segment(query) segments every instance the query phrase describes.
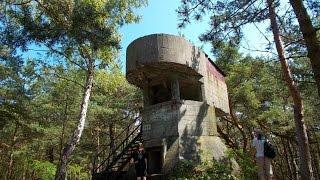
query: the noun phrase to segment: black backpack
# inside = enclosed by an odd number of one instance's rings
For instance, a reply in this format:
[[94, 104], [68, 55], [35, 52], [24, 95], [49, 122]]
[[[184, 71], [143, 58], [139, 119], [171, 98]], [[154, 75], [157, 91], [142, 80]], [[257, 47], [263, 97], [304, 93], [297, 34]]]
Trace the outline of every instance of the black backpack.
[[276, 151], [275, 149], [270, 142], [266, 141], [264, 143], [264, 156], [269, 158], [272, 159], [276, 157]]

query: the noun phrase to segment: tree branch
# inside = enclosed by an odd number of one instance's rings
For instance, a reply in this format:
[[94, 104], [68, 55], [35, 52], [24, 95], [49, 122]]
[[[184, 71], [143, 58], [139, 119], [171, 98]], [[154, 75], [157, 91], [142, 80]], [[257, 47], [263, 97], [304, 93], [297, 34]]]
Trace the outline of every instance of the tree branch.
[[253, 21], [253, 24], [256, 28], [262, 35], [269, 43], [269, 44], [273, 44], [272, 43], [268, 38], [260, 29]]
[[83, 88], [84, 88], [86, 87], [76, 81], [65, 77], [59, 76], [58, 74], [54, 73], [54, 76], [58, 77], [57, 78], [66, 80], [72, 82], [77, 85], [78, 85]]
[[64, 53], [58, 50], [54, 49], [51, 47], [47, 46], [51, 51], [62, 56], [68, 60], [70, 62], [74, 64], [83, 70], [86, 70], [86, 68], [80, 64], [76, 62], [69, 57]]
[[17, 5], [18, 6], [27, 4], [33, 1], [31, 0], [24, 2], [23, 1], [19, 3], [15, 3], [12, 5]]
[[240, 44], [241, 47], [249, 51], [254, 51], [258, 52], [269, 53], [274, 55], [278, 55], [277, 54], [271, 51], [261, 50], [256, 49], [252, 49], [245, 47], [241, 45]]

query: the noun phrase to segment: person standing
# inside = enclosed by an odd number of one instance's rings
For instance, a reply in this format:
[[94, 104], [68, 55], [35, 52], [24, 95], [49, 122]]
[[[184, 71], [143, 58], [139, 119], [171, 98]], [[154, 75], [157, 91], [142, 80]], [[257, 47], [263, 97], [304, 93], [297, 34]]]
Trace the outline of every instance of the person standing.
[[258, 172], [259, 178], [261, 180], [266, 180], [264, 179], [270, 180], [272, 179], [273, 173], [272, 169], [271, 160], [268, 158], [264, 156], [264, 144], [266, 140], [263, 137], [262, 133], [258, 130], [254, 130], [253, 135], [254, 136], [253, 141], [253, 146], [255, 147], [256, 151], [255, 157], [256, 159], [256, 164], [258, 168]]
[[147, 168], [147, 158], [144, 149], [142, 142], [141, 144], [140, 142], [138, 150], [135, 153], [133, 158], [134, 160], [135, 167], [137, 180], [146, 180], [146, 178], [147, 172], [146, 174]]

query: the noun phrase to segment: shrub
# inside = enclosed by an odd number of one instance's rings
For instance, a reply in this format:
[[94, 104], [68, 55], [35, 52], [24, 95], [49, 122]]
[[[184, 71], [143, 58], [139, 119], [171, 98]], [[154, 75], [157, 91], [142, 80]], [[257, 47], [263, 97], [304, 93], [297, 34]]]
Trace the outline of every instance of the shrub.
[[220, 163], [216, 161], [207, 161], [200, 163], [197, 166], [194, 162], [185, 160], [184, 161], [180, 161], [169, 177], [169, 179], [175, 179], [179, 180], [190, 179], [195, 179], [226, 180], [234, 180], [239, 179], [234, 175], [232, 174], [232, 170], [229, 164], [224, 163]]

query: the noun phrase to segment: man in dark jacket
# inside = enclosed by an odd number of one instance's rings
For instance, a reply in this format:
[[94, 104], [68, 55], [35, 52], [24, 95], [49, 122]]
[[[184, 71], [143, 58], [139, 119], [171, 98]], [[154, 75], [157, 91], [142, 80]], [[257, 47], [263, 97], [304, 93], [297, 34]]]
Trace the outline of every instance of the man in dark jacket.
[[138, 149], [135, 153], [133, 157], [135, 166], [137, 180], [146, 180], [146, 178], [147, 172], [146, 174], [147, 168], [147, 157], [145, 153], [144, 148], [142, 144], [141, 142]]

